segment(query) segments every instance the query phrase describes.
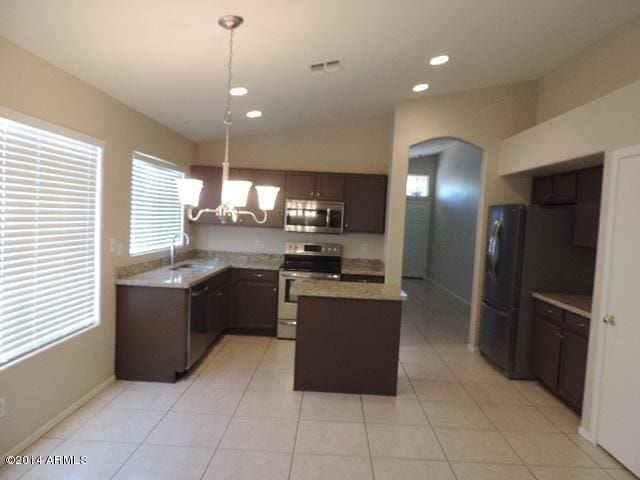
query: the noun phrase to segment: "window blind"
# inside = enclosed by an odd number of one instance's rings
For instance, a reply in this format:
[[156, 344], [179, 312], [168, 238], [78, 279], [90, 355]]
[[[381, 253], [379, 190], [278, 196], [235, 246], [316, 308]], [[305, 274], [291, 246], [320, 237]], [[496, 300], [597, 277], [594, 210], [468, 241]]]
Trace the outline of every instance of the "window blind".
[[[184, 173], [167, 162], [135, 151], [132, 162], [130, 235], [129, 255], [138, 255], [169, 249], [175, 234], [183, 231], [183, 216], [184, 210], [179, 201], [176, 180], [184, 178]], [[181, 237], [180, 242], [176, 242], [176, 246], [181, 246], [183, 241]]]
[[0, 366], [4, 365], [98, 322], [98, 223], [99, 216], [98, 193], [101, 147], [0, 117]]

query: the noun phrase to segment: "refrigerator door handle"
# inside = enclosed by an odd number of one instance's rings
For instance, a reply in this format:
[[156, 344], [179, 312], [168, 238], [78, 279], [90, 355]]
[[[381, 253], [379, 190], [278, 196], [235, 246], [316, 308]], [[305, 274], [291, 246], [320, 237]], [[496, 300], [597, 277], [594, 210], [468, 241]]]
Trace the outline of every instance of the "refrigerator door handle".
[[489, 257], [489, 271], [491, 278], [495, 279], [497, 273], [496, 271], [498, 259], [498, 239], [499, 233], [502, 227], [502, 223], [500, 220], [496, 220], [493, 225], [492, 229], [492, 233], [489, 242], [488, 252], [487, 253]]

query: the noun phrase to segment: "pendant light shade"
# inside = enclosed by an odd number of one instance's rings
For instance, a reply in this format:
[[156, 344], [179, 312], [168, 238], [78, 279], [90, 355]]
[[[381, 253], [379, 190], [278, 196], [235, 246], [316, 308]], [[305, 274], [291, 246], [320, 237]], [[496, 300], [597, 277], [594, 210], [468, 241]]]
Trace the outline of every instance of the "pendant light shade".
[[248, 181], [232, 180], [228, 180], [223, 183], [222, 190], [222, 203], [234, 208], [242, 208], [246, 207], [248, 194], [253, 182]]
[[272, 186], [256, 186], [258, 197], [259, 206], [260, 210], [269, 211], [274, 210], [276, 201], [280, 188]]
[[203, 181], [198, 179], [191, 179], [187, 178], [177, 180], [178, 193], [180, 204], [191, 207], [198, 207], [200, 193], [203, 187]]

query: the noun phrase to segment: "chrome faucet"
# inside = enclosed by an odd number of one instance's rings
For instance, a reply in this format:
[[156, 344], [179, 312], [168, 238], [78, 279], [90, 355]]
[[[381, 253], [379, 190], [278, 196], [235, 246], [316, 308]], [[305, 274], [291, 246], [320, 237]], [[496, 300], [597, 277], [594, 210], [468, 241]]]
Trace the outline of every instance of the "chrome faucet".
[[175, 244], [176, 238], [181, 237], [185, 240], [184, 246], [190, 245], [190, 236], [185, 232], [176, 233], [172, 239], [170, 249], [170, 255], [171, 267], [175, 266], [176, 256], [176, 249]]

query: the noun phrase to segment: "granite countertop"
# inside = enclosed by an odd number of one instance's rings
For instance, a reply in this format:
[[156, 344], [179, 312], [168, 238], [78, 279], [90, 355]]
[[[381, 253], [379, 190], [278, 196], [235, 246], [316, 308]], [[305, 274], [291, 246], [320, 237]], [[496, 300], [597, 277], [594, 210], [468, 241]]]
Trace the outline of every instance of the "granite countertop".
[[591, 318], [592, 300], [592, 296], [583, 294], [544, 293], [540, 292], [533, 292], [532, 296], [537, 299], [548, 303], [557, 307], [571, 312], [584, 317]]
[[303, 296], [368, 300], [405, 301], [408, 295], [398, 286], [393, 284], [383, 284], [337, 281], [315, 280], [294, 281], [291, 294]]
[[184, 262], [180, 262], [175, 265], [179, 266], [185, 264], [192, 264], [197, 266], [197, 270], [171, 270], [170, 266], [166, 266], [152, 270], [116, 280], [116, 285], [151, 287], [187, 289], [230, 268], [241, 268], [261, 270], [278, 270], [279, 266], [269, 262], [264, 263], [246, 260], [229, 261], [220, 259], [210, 259], [206, 260], [191, 260]]
[[371, 259], [343, 258], [342, 261], [341, 273], [343, 274], [360, 275], [385, 276], [385, 268], [384, 264], [381, 260]]

